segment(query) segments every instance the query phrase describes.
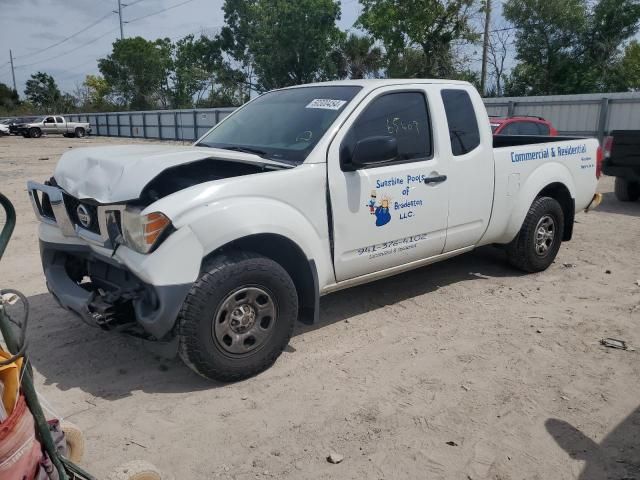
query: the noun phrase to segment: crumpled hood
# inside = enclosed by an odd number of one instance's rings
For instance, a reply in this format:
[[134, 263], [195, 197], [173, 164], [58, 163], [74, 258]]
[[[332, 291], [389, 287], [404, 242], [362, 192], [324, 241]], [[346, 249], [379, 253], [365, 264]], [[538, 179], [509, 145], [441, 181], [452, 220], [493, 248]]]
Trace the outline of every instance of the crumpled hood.
[[280, 165], [252, 154], [205, 147], [152, 145], [129, 145], [125, 146], [98, 147], [74, 149], [65, 153], [58, 163], [54, 172], [54, 177], [58, 185], [71, 195], [80, 199], [94, 199], [100, 203], [113, 203], [137, 199], [146, 185], [165, 169], [179, 165], [209, 158], [213, 158], [239, 162]]

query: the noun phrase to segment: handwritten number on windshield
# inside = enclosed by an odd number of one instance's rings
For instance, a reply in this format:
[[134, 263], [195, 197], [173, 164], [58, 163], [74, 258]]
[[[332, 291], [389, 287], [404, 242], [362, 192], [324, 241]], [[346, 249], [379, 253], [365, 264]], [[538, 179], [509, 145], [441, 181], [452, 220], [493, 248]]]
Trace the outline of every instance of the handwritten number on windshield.
[[419, 125], [417, 121], [412, 121], [406, 122], [402, 120], [398, 117], [394, 117], [393, 119], [387, 118], [387, 130], [389, 134], [397, 134], [402, 131], [420, 134], [419, 129]]

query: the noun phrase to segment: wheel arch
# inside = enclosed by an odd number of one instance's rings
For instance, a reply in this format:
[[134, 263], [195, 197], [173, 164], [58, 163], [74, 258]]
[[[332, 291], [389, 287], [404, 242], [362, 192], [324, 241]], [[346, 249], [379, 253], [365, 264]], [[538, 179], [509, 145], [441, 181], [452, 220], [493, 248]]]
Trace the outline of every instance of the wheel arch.
[[292, 279], [297, 291], [299, 308], [299, 319], [304, 323], [311, 324], [317, 321], [319, 314], [319, 283], [316, 265], [314, 259], [308, 259], [301, 247], [290, 239], [282, 235], [273, 233], [259, 233], [245, 236], [231, 241], [217, 248], [209, 253], [203, 258], [201, 266], [212, 257], [231, 250], [250, 251], [264, 256], [274, 261], [283, 267]]
[[541, 196], [548, 196], [557, 200], [562, 207], [565, 218], [563, 240], [571, 239], [575, 210], [576, 187], [571, 173], [566, 166], [555, 162], [551, 162], [540, 166], [536, 169], [526, 178], [516, 194], [511, 199], [510, 213], [501, 234], [497, 235], [498, 243], [509, 243], [515, 238], [523, 225], [531, 205]]
[[563, 211], [564, 217], [563, 241], [567, 241], [571, 240], [572, 236], [575, 217], [575, 201], [566, 185], [560, 182], [555, 182], [546, 186], [537, 194], [535, 198], [544, 197], [549, 197], [555, 199], [560, 205]]

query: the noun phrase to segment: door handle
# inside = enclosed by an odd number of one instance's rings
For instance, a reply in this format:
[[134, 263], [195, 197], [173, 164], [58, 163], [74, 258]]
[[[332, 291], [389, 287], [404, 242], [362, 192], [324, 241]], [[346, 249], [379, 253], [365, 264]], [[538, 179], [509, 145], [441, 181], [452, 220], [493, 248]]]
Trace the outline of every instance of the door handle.
[[436, 175], [438, 176], [433, 176], [425, 178], [424, 181], [425, 184], [430, 184], [441, 183], [447, 180], [447, 176], [445, 175]]

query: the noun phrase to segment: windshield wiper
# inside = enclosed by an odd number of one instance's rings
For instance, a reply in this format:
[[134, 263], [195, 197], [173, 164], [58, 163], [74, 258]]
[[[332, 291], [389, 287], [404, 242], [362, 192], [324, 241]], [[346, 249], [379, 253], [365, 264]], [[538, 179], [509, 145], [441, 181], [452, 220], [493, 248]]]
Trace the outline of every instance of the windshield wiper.
[[235, 151], [254, 154], [259, 156], [263, 158], [268, 158], [268, 152], [258, 149], [249, 147], [237, 146], [227, 146], [223, 147], [218, 147], [225, 150]]

